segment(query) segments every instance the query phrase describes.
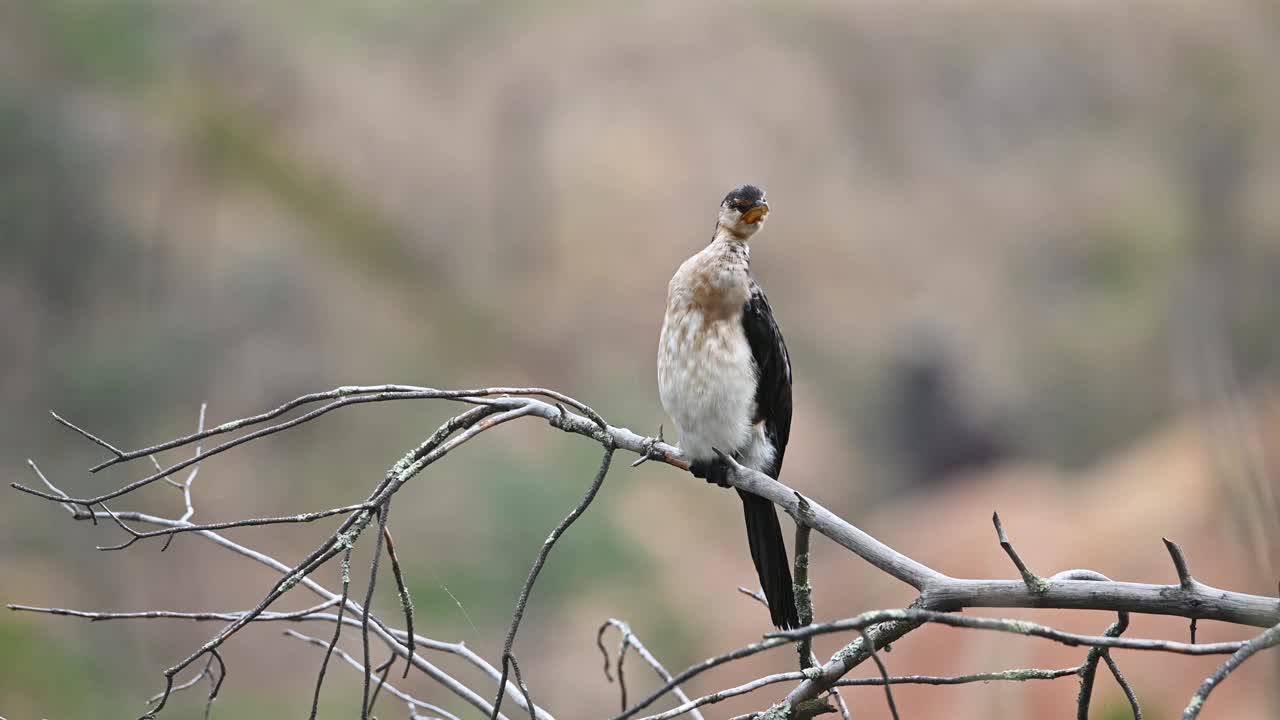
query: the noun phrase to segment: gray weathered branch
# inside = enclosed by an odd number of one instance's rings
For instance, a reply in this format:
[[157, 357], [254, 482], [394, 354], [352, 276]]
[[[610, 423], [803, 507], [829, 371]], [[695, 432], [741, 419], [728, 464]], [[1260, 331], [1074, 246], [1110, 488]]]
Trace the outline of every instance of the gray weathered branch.
[[[31, 463], [46, 491], [12, 483], [17, 490], [61, 505], [78, 519], [109, 519], [129, 536], [119, 550], [145, 538], [165, 536], [165, 548], [177, 533], [192, 533], [276, 569], [282, 576], [254, 609], [236, 613], [95, 613], [24, 606], [10, 608], [99, 619], [168, 617], [228, 621], [229, 625], [181, 662], [165, 671], [166, 686], [155, 712], [175, 688], [173, 677], [204, 655], [210, 657], [203, 673], [214, 685], [211, 703], [226, 668], [214, 678], [211, 668], [220, 645], [247, 623], [267, 620], [326, 621], [361, 628], [363, 661], [346, 656], [365, 676], [363, 715], [368, 715], [391, 662], [372, 669], [369, 658], [370, 632], [392, 651], [485, 714], [495, 716], [504, 696], [541, 720], [551, 716], [533, 705], [523, 684], [506, 682], [507, 665], [515, 665], [511, 649], [525, 601], [555, 537], [585, 509], [608, 468], [608, 454], [617, 449], [677, 467], [689, 468], [677, 447], [609, 424], [590, 407], [561, 393], [541, 388], [487, 388], [444, 390], [408, 385], [344, 386], [298, 398], [268, 412], [205, 429], [203, 407], [197, 433], [144, 448], [126, 451], [56, 415], [55, 420], [112, 454], [93, 470], [148, 457], [156, 467], [152, 474], [95, 496], [74, 498], [58, 489]], [[378, 545], [392, 542], [385, 530], [385, 516], [397, 490], [432, 462], [476, 435], [511, 420], [535, 416], [564, 431], [590, 438], [604, 446], [607, 455], [590, 492], [547, 542], [521, 592], [505, 644], [501, 672], [467, 650], [389, 627], [368, 610], [377, 568], [375, 558], [363, 604], [320, 587], [309, 575], [333, 558], [347, 552], [366, 526], [379, 519]], [[824, 632], [857, 629], [859, 637], [822, 665], [759, 680], [715, 695], [720, 698], [789, 680], [801, 681], [776, 708], [820, 710], [816, 697], [838, 686], [869, 683], [841, 679], [883, 647], [927, 622], [1032, 635], [1097, 648], [1082, 667], [1094, 673], [1099, 659], [1106, 661], [1132, 700], [1133, 693], [1104, 649], [1116, 647], [1198, 654], [1235, 653], [1201, 689], [1184, 717], [1193, 718], [1211, 689], [1253, 653], [1280, 643], [1280, 600], [1215, 588], [1193, 578], [1181, 548], [1165, 540], [1177, 573], [1177, 584], [1163, 585], [1110, 581], [1088, 570], [1071, 570], [1044, 579], [1032, 573], [1014, 550], [997, 516], [993, 518], [1002, 547], [1016, 566], [1021, 579], [956, 579], [897, 551], [774, 479], [733, 463], [729, 483], [778, 504], [794, 518], [806, 540], [811, 528], [918, 591], [918, 596], [908, 609], [864, 614], [851, 619], [800, 628], [698, 664], [674, 677], [662, 671], [667, 685], [617, 717], [629, 718], [691, 677], [717, 665]], [[192, 524], [191, 481], [201, 464], [228, 450], [292, 428], [349, 405], [415, 399], [445, 400], [477, 406], [450, 421], [393, 467], [363, 502], [312, 514]], [[1084, 609], [1180, 616], [1193, 620], [1193, 643], [1119, 638], [1120, 623], [1101, 636], [1076, 635], [1021, 621], [955, 616], [949, 612], [981, 607]], [[221, 536], [215, 529], [307, 522], [335, 515], [347, 515], [338, 530], [292, 568]], [[177, 520], [108, 509], [104, 503], [162, 480], [184, 491], [185, 513]], [[501, 688], [492, 704], [415, 653], [414, 647], [458, 653], [482, 669]], [[1270, 629], [1246, 643], [1194, 644], [1194, 620], [1209, 619]], [[297, 583], [321, 595], [325, 604], [289, 614], [266, 609]], [[193, 457], [164, 468], [154, 459], [155, 452], [195, 445]], [[393, 550], [393, 567], [407, 623], [412, 623], [411, 607]], [[205, 449], [204, 440], [241, 431], [245, 433]], [[162, 529], [142, 533], [126, 522], [146, 523]], [[193, 469], [184, 484], [170, 478], [184, 468]], [[382, 673], [377, 688], [370, 688], [375, 671]], [[881, 667], [885, 687], [894, 682]], [[338, 614], [318, 612], [337, 605]], [[334, 649], [339, 634], [324, 646]], [[295, 409], [302, 414], [279, 420]]]
[[1242, 644], [1214, 674], [1207, 678], [1193, 696], [1182, 716], [1182, 720], [1195, 720], [1199, 715], [1210, 693], [1248, 658], [1260, 651], [1280, 644], [1280, 623]]

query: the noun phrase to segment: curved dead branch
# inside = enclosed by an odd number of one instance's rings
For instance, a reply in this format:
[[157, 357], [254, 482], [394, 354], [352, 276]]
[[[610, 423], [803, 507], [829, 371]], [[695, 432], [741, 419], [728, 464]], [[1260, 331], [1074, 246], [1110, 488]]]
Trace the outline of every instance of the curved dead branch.
[[[255, 607], [239, 612], [201, 613], [150, 610], [119, 614], [10, 604], [10, 609], [102, 620], [167, 618], [228, 623], [205, 643], [164, 672], [164, 687], [146, 718], [163, 710], [171, 695], [208, 677], [211, 688], [205, 712], [210, 712], [227, 673], [219, 648], [250, 622], [333, 622], [334, 632], [328, 642], [290, 631], [290, 636], [326, 648], [316, 686], [317, 703], [329, 655], [337, 655], [363, 673], [361, 717], [373, 716], [381, 691], [406, 703], [412, 718], [420, 710], [448, 714], [387, 684], [387, 674], [396, 658], [437, 681], [442, 688], [491, 718], [502, 718], [501, 703], [507, 698], [536, 720], [554, 720], [549, 712], [534, 705], [512, 653], [516, 632], [538, 576], [559, 538], [586, 509], [609, 471], [612, 454], [619, 449], [656, 461], [687, 470], [688, 464], [676, 446], [610, 424], [586, 404], [547, 388], [484, 388], [445, 390], [409, 385], [344, 386], [306, 395], [266, 412], [206, 428], [202, 406], [197, 432], [143, 448], [126, 451], [54, 414], [55, 420], [111, 454], [91, 471], [147, 458], [156, 471], [95, 496], [73, 497], [59, 490], [32, 461], [31, 466], [45, 490], [12, 483], [14, 490], [58, 504], [79, 520], [109, 520], [126, 533], [126, 541], [99, 549], [120, 551], [146, 539], [191, 534], [267, 566], [281, 574]], [[1106, 650], [1113, 647], [1197, 655], [1230, 654], [1230, 659], [1197, 691], [1183, 718], [1195, 718], [1212, 689], [1253, 654], [1280, 643], [1280, 600], [1216, 588], [1194, 579], [1181, 547], [1165, 539], [1178, 582], [1166, 585], [1113, 581], [1089, 570], [1070, 570], [1047, 577], [1036, 576], [1014, 549], [998, 516], [993, 516], [998, 540], [1018, 571], [1019, 579], [957, 579], [904, 555], [783, 484], [731, 461], [730, 484], [774, 502], [794, 518], [804, 546], [814, 530], [917, 591], [917, 597], [906, 609], [877, 611], [780, 633], [694, 665], [673, 677], [634, 637], [622, 621], [609, 621], [623, 632], [618, 671], [627, 647], [634, 647], [666, 682], [662, 688], [627, 708], [625, 688], [619, 720], [625, 720], [673, 692], [680, 705], [648, 718], [657, 720], [698, 713], [696, 708], [783, 682], [798, 684], [766, 713], [770, 718], [802, 718], [833, 710], [819, 697], [838, 687], [916, 683], [942, 685], [976, 681], [1048, 679], [1073, 675], [1081, 677], [1080, 713], [1087, 716], [1089, 692], [1098, 663], [1105, 661], [1130, 699], [1136, 717], [1141, 717], [1134, 693]], [[435, 462], [479, 434], [521, 418], [540, 418], [557, 429], [589, 438], [604, 448], [604, 457], [588, 491], [544, 543], [517, 598], [498, 668], [458, 643], [447, 643], [414, 634], [412, 607], [386, 520], [400, 489]], [[349, 405], [406, 400], [442, 400], [470, 405], [397, 461], [361, 500], [325, 511], [194, 524], [191, 481], [200, 467], [225, 451], [283, 432]], [[927, 623], [1033, 636], [1092, 648], [1081, 667], [1057, 670], [1029, 669], [951, 677], [891, 676], [875, 651]], [[819, 634], [855, 630], [858, 636], [824, 664], [816, 664], [805, 645], [800, 646], [800, 671], [776, 674], [691, 700], [678, 686], [711, 668]], [[1269, 629], [1248, 641], [1204, 644], [1121, 637], [1129, 613], [1182, 616], [1194, 621], [1210, 619]], [[343, 521], [302, 560], [291, 566], [221, 536], [217, 530], [310, 522], [340, 515]], [[1036, 623], [955, 615], [961, 609], [1002, 607], [1106, 610], [1119, 613], [1119, 620], [1099, 636], [1066, 633]], [[161, 480], [183, 492], [183, 511], [177, 519], [110, 509], [105, 505]], [[389, 554], [407, 629], [396, 629], [370, 610], [383, 546]], [[493, 701], [439, 669], [423, 654], [445, 652], [465, 659], [492, 681]], [[349, 597], [351, 550], [371, 524], [377, 528], [363, 603]], [[299, 584], [321, 597], [323, 603], [295, 612], [270, 609]], [[340, 556], [343, 591], [335, 594], [315, 580], [314, 573]], [[843, 676], [869, 658], [878, 664], [881, 677], [848, 681]], [[360, 629], [359, 659], [339, 646], [343, 626]], [[163, 468], [154, 453], [193, 446], [192, 457]], [[392, 657], [375, 668], [370, 660], [372, 640], [388, 648]], [[204, 657], [203, 671], [179, 685], [174, 678]], [[795, 577], [807, 583], [808, 554], [800, 553]], [[185, 483], [174, 481], [171, 475], [191, 467]], [[206, 439], [229, 436], [207, 449]], [[153, 526], [153, 530], [136, 530], [129, 523]], [[507, 682], [508, 669], [516, 673], [516, 683]]]

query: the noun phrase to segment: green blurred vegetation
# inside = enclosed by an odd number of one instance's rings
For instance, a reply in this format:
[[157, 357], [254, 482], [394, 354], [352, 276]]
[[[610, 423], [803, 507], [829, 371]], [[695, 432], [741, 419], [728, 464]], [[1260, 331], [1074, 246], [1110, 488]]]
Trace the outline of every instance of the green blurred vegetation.
[[165, 3], [148, 0], [49, 0], [32, 4], [28, 9], [40, 33], [40, 39], [47, 50], [57, 56], [59, 62], [72, 72], [119, 89], [135, 89], [163, 66], [154, 41], [162, 23]]
[[25, 618], [0, 616], [0, 665], [7, 669], [0, 676], [0, 698], [5, 698], [5, 711], [17, 717], [80, 717], [95, 714], [104, 706], [119, 706], [134, 700], [118, 690], [113, 692], [112, 665], [104, 667], [91, 655], [83, 653], [78, 642], [69, 642], [65, 634], [44, 632], [39, 626], [25, 622]]

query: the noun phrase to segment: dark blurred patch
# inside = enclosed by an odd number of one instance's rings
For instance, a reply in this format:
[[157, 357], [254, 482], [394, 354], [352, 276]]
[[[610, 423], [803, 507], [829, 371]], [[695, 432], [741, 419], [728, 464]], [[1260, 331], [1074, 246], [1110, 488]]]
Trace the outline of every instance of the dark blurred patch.
[[888, 372], [886, 420], [893, 463], [902, 468], [910, 487], [923, 486], [944, 482], [962, 472], [984, 468], [1014, 455], [1015, 445], [1008, 431], [998, 423], [980, 414], [979, 410], [963, 398], [956, 377], [958, 369], [938, 340], [913, 342], [892, 364]]
[[95, 280], [122, 258], [119, 240], [121, 235], [102, 208], [99, 198], [101, 176], [97, 169], [98, 159], [93, 150], [76, 142], [61, 128], [61, 116], [44, 110], [33, 98], [0, 97], [0, 238], [0, 272], [33, 294], [27, 308], [44, 316], [41, 322], [68, 323], [75, 321], [75, 312], [93, 292]]

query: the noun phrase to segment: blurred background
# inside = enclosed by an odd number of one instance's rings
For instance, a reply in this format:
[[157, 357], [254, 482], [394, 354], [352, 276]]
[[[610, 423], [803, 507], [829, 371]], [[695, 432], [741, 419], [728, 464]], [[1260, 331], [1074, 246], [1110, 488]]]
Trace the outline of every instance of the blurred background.
[[[797, 410], [784, 480], [901, 550], [953, 576], [1014, 577], [988, 520], [997, 508], [1026, 561], [1041, 574], [1085, 566], [1127, 581], [1173, 582], [1161, 535], [1181, 542], [1199, 580], [1240, 591], [1274, 595], [1280, 571], [1280, 331], [1280, 6], [1266, 0], [1007, 2], [546, 2], [0, 0], [0, 460], [5, 482], [32, 483], [27, 457], [71, 494], [91, 494], [145, 474], [143, 465], [87, 475], [102, 453], [48, 419], [50, 408], [125, 448], [192, 432], [203, 401], [211, 424], [262, 411], [300, 394], [345, 384], [544, 385], [583, 399], [615, 423], [652, 435], [665, 420], [651, 379], [666, 284], [678, 264], [708, 241], [719, 199], [742, 181], [765, 186], [775, 211], [753, 254], [793, 353]], [[663, 466], [618, 463], [594, 506], [563, 539], [536, 588], [516, 648], [536, 700], [567, 718], [611, 715], [618, 690], [603, 679], [592, 633], [607, 616], [624, 618], [671, 670], [758, 639], [768, 614], [734, 589], [754, 582], [736, 498]], [[597, 448], [531, 421], [485, 436], [408, 485], [390, 516], [424, 633], [497, 657], [516, 594], [540, 542], [589, 485]], [[0, 497], [0, 596], [6, 602], [105, 610], [250, 608], [272, 575], [190, 537], [103, 555], [92, 547], [120, 541], [118, 529], [71, 523], [59, 508], [5, 489]], [[354, 502], [456, 406], [421, 402], [359, 406], [211, 460], [195, 482], [196, 522], [299, 512]], [[20, 718], [132, 717], [161, 685], [161, 672], [217, 628], [175, 621], [98, 623], [6, 612], [0, 613], [0, 716]], [[230, 671], [215, 717], [296, 717], [305, 712], [321, 653], [265, 625], [240, 635], [225, 649]], [[943, 674], [1079, 664], [1085, 652], [1019, 638], [932, 627], [909, 635], [886, 658], [891, 672]], [[1075, 681], [894, 690], [904, 718], [1074, 718]], [[821, 619], [907, 604], [911, 589], [815, 537], [816, 606]], [[1171, 717], [1221, 659], [1115, 653], [1153, 718]], [[1251, 661], [1212, 697], [1205, 718], [1275, 718], [1280, 711], [1276, 654]], [[288, 561], [303, 557], [334, 524], [231, 531], [228, 535]], [[692, 695], [793, 668], [794, 653], [780, 650], [697, 679]], [[359, 701], [358, 675], [339, 665], [323, 698], [327, 716], [350, 716]], [[1097, 634], [1113, 619], [1104, 613], [994, 612]], [[181, 515], [180, 494], [159, 485], [118, 508]], [[1127, 718], [1119, 688], [1100, 672], [1094, 717]], [[709, 718], [763, 708], [787, 691], [780, 686], [710, 709]], [[845, 691], [859, 719], [889, 717], [878, 688]], [[1186, 639], [1184, 620], [1140, 617], [1129, 634]], [[472, 711], [422, 677], [404, 687], [467, 718]], [[166, 717], [201, 717], [204, 692], [177, 697]], [[1254, 630], [1201, 623], [1203, 640], [1244, 638]], [[638, 661], [630, 669], [632, 698], [653, 685]], [[376, 603], [390, 617], [398, 605], [388, 583]], [[847, 637], [817, 643], [824, 659]]]

